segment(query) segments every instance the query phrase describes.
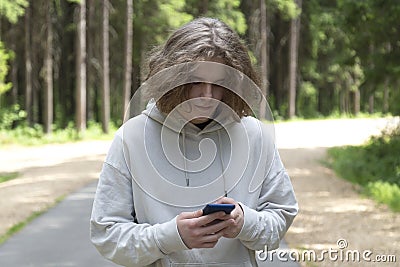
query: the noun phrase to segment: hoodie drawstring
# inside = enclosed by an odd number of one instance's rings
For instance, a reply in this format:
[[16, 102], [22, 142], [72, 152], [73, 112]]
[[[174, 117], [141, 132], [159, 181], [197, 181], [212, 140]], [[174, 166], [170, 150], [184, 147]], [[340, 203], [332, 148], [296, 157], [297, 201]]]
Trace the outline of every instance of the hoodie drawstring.
[[224, 196], [227, 197], [226, 181], [224, 173], [225, 172], [225, 168], [222, 156], [222, 141], [220, 133], [220, 131], [217, 131], [218, 135], [219, 149], [220, 151], [219, 156], [222, 169], [223, 182]]
[[187, 171], [187, 167], [186, 152], [186, 147], [185, 143], [186, 135], [184, 128], [182, 132], [183, 138], [182, 142], [183, 148], [183, 154], [184, 166], [184, 170], [186, 182], [186, 186], [189, 187], [189, 183], [190, 184], [188, 175]]
[[[225, 173], [224, 175], [225, 169], [225, 165], [223, 161], [222, 154], [222, 140], [221, 136], [220, 131], [217, 131], [218, 135], [219, 151], [219, 158], [220, 160], [222, 173], [223, 183], [224, 196], [227, 197], [226, 180]], [[184, 129], [183, 128], [182, 135], [182, 139], [183, 153], [184, 159], [183, 157], [184, 165], [184, 170], [186, 182], [186, 186], [188, 187], [190, 186], [190, 182], [189, 177], [187, 172], [187, 168], [186, 149], [186, 141], [185, 143], [186, 137], [186, 133]]]

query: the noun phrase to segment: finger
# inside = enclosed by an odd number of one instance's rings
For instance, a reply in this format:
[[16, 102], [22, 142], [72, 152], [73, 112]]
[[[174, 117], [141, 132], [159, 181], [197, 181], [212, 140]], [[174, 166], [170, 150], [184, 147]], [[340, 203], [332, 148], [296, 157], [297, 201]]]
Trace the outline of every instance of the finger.
[[196, 241], [197, 244], [194, 245], [195, 248], [210, 248], [214, 247], [223, 234], [224, 233], [220, 232], [218, 233], [210, 234], [199, 236]]
[[206, 235], [204, 235], [201, 240], [202, 243], [212, 243], [216, 242], [222, 237], [223, 233], [221, 232], [212, 234]]
[[201, 237], [200, 246], [203, 247], [214, 247], [217, 243], [219, 239], [223, 236], [223, 232], [221, 231], [222, 232], [206, 235]]
[[219, 197], [214, 203], [221, 204], [223, 200], [225, 197], [221, 196], [223, 197]]
[[217, 212], [210, 214], [202, 216], [197, 219], [197, 223], [200, 225], [206, 225], [214, 221], [215, 220], [223, 218], [225, 215], [225, 214], [222, 210], [221, 212]]
[[221, 220], [225, 220], [234, 219], [236, 220], [237, 216], [234, 215], [233, 212], [230, 214], [225, 214], [222, 218]]
[[237, 219], [238, 219], [241, 214], [240, 206], [235, 204], [235, 206], [234, 210], [230, 211], [232, 212], [228, 214], [226, 214], [220, 219], [224, 220], [227, 220], [231, 218], [236, 220]]
[[220, 197], [222, 198], [217, 199], [215, 203], [220, 204], [236, 204], [235, 200], [231, 198], [225, 197]]
[[241, 209], [239, 205], [236, 205], [235, 208], [229, 215], [236, 220], [241, 214]]
[[198, 218], [202, 216], [202, 210], [195, 210], [197, 211], [187, 212], [183, 212], [180, 214], [180, 218], [183, 219], [189, 219]]
[[236, 222], [232, 219], [230, 219], [228, 220], [220, 221], [220, 222], [207, 226], [202, 229], [202, 232], [206, 235], [218, 233], [234, 224]]

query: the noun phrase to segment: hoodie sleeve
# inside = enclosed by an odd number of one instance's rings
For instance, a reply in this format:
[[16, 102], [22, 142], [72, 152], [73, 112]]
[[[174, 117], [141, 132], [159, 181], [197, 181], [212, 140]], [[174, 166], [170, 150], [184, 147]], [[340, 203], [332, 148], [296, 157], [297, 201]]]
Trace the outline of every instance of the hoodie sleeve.
[[135, 216], [135, 212], [132, 189], [132, 180], [123, 158], [123, 154], [121, 146], [121, 139], [117, 137], [114, 140], [102, 169], [93, 205], [90, 223], [90, 237], [92, 242], [103, 256], [118, 264], [125, 266], [143, 266], [148, 265], [154, 262], [168, 254], [177, 251], [187, 249], [180, 237], [178, 232], [175, 218], [164, 223], [152, 225], [144, 223], [137, 223]]
[[237, 238], [247, 247], [252, 250], [273, 250], [278, 248], [281, 240], [291, 224], [298, 211], [298, 205], [290, 179], [282, 163], [277, 150], [276, 149], [271, 169], [266, 176], [261, 189], [257, 208], [253, 209], [241, 203], [244, 213], [244, 224]]

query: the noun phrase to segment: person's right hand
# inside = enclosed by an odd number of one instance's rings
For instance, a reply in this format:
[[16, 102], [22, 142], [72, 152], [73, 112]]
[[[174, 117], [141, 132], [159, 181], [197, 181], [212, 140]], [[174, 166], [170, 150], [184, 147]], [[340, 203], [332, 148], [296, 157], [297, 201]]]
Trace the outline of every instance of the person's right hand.
[[[220, 237], [223, 235], [222, 230], [234, 224], [235, 222], [233, 219], [225, 220], [221, 220], [226, 214], [223, 212], [218, 212], [203, 216], [202, 215], [202, 210], [198, 210], [193, 212], [183, 212], [177, 216], [177, 225], [179, 233], [183, 241], [188, 248], [213, 248], [217, 243]], [[215, 222], [215, 220], [220, 220], [219, 222]]]

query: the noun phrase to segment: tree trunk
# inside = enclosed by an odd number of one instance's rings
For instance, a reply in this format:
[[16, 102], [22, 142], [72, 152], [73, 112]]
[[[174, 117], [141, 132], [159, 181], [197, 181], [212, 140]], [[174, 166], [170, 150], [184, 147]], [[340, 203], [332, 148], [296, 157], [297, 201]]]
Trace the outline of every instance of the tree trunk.
[[53, 60], [52, 56], [53, 42], [52, 19], [52, 1], [46, 1], [47, 6], [46, 19], [47, 29], [47, 33], [45, 61], [46, 76], [45, 87], [45, 92], [44, 115], [44, 130], [46, 134], [51, 133], [52, 129], [51, 128], [53, 121]]
[[387, 77], [385, 78], [384, 87], [383, 104], [383, 112], [384, 114], [388, 113], [389, 109], [389, 78]]
[[[12, 104], [14, 105], [18, 103], [18, 88], [19, 84], [18, 73], [18, 60], [17, 56], [12, 60], [11, 65], [11, 73], [12, 87], [11, 91], [12, 99]], [[12, 49], [15, 53], [17, 50], [17, 46], [16, 42], [17, 34], [15, 29], [12, 33], [11, 37], [12, 39]]]
[[132, 79], [132, 54], [133, 32], [133, 0], [127, 0], [126, 21], [125, 44], [125, 55], [124, 76], [124, 80], [123, 103], [123, 112], [122, 117], [124, 123], [125, 120], [125, 114], [130, 115], [127, 113], [129, 102], [131, 97]]
[[86, 127], [86, 0], [81, 0], [79, 6], [79, 19], [77, 25], [77, 37], [76, 70], [76, 126], [78, 131], [81, 132], [85, 131]]
[[349, 78], [347, 78], [344, 83], [344, 90], [345, 96], [344, 100], [345, 108], [345, 113], [348, 114], [351, 112], [350, 105], [350, 88], [351, 84], [350, 83]]
[[104, 133], [109, 133], [110, 109], [110, 88], [109, 65], [109, 5], [108, 0], [103, 0], [103, 4], [102, 8], [103, 12], [102, 37], [102, 68], [103, 72], [102, 79], [102, 128]]
[[[296, 106], [296, 96], [297, 80], [298, 58], [299, 37], [300, 25], [300, 15], [291, 21], [290, 28], [290, 49], [289, 54], [290, 52], [289, 61], [289, 97], [288, 114], [289, 118], [293, 118], [295, 116]], [[297, 7], [301, 9], [302, 4], [302, 0], [296, 0]]]
[[[384, 82], [384, 87], [383, 104], [383, 112], [384, 114], [388, 113], [389, 109], [389, 78], [390, 77], [386, 76]], [[392, 47], [390, 43], [387, 43], [386, 46], [387, 53], [390, 53], [392, 50], [391, 46]]]
[[340, 98], [340, 102], [339, 109], [340, 113], [345, 113], [345, 93], [343, 88], [342, 90], [340, 90], [339, 94]]
[[374, 113], [374, 96], [372, 93], [369, 97], [369, 112], [370, 114]]
[[31, 39], [30, 35], [31, 29], [30, 12], [31, 8], [29, 5], [26, 9], [25, 14], [25, 84], [25, 110], [27, 113], [27, 120], [29, 125], [33, 125], [32, 98], [32, 70], [31, 47]]
[[360, 93], [359, 89], [356, 89], [354, 93], [354, 114], [357, 115], [360, 111]]
[[198, 16], [202, 16], [206, 15], [207, 11], [208, 13], [209, 0], [201, 0], [200, 2], [199, 0], [198, 10], [198, 14], [199, 12]]
[[[282, 107], [285, 90], [284, 85], [284, 78], [287, 72], [284, 67], [283, 61], [285, 55], [283, 51], [286, 44], [285, 28], [282, 19], [279, 17], [277, 21], [274, 52], [274, 61], [270, 63], [274, 66], [274, 77], [270, 77], [275, 81], [273, 86], [275, 93], [275, 106], [276, 110], [281, 111], [281, 107]], [[279, 115], [284, 115], [283, 113]]]
[[87, 76], [86, 87], [87, 93], [86, 100], [87, 106], [86, 104], [87, 120], [96, 120], [95, 115], [94, 108], [96, 100], [94, 96], [95, 86], [95, 70], [92, 64], [94, 57], [95, 44], [99, 42], [96, 39], [97, 32], [96, 31], [95, 8], [96, 3], [95, 0], [87, 0], [87, 12], [88, 10], [87, 19], [87, 58], [86, 56]]
[[265, 0], [260, 0], [260, 14], [261, 20], [260, 18], [261, 42], [260, 56], [261, 62], [261, 76], [262, 80], [261, 89], [262, 93], [265, 98], [263, 98], [260, 104], [260, 110], [259, 115], [260, 119], [266, 119], [266, 104], [267, 106], [266, 100], [268, 96], [268, 39], [268, 32], [269, 28], [267, 24], [267, 12], [265, 2]]

